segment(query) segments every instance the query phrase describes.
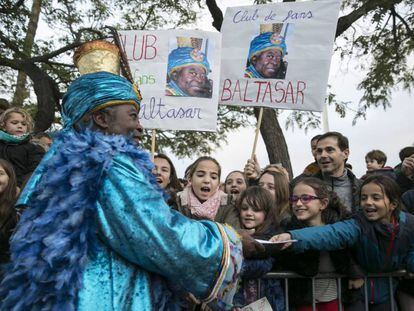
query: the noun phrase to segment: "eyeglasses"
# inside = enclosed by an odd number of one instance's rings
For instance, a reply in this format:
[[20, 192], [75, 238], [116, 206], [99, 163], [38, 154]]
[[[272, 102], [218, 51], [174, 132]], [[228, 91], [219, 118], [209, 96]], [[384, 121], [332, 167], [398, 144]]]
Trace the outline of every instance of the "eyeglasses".
[[299, 200], [304, 204], [306, 204], [312, 201], [312, 200], [321, 199], [321, 198], [316, 196], [304, 194], [300, 196], [298, 196], [294, 195], [289, 197], [289, 202], [292, 204], [296, 204]]

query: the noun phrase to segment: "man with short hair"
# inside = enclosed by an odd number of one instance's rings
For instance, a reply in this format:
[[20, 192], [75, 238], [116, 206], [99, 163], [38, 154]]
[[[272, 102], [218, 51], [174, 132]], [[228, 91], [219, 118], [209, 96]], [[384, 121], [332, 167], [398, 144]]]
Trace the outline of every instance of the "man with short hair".
[[263, 249], [249, 237], [240, 238], [231, 227], [209, 221], [199, 222], [191, 220], [168, 207], [151, 171], [153, 166], [148, 153], [134, 143], [142, 130], [138, 117], [140, 98], [136, 88], [124, 78], [108, 72], [97, 72], [83, 75], [72, 83], [62, 101], [62, 116], [64, 127], [22, 193], [18, 203], [27, 206], [11, 242], [11, 263], [0, 286], [0, 310], [170, 310], [177, 306], [177, 293], [191, 292], [192, 296], [205, 303], [215, 300], [219, 309], [230, 309], [242, 261], [241, 242], [246, 256], [250, 250]]
[[346, 168], [346, 162], [349, 156], [349, 143], [347, 138], [338, 132], [327, 132], [319, 137], [317, 141], [316, 154], [316, 159], [321, 171], [313, 176], [323, 179], [331, 190], [336, 192], [338, 196], [349, 212], [355, 212], [359, 204], [359, 190], [360, 182], [350, 170]]

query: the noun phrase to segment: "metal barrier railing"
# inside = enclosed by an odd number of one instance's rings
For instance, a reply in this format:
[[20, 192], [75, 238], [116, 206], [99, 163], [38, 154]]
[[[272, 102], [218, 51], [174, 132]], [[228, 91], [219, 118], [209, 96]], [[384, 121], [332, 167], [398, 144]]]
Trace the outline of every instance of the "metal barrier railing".
[[[298, 278], [306, 278], [312, 280], [312, 310], [315, 311], [316, 309], [316, 303], [314, 294], [315, 292], [315, 279], [331, 279], [335, 278], [337, 281], [337, 292], [339, 304], [339, 311], [342, 311], [343, 305], [342, 307], [341, 283], [341, 279], [348, 276], [337, 274], [319, 274], [313, 277], [302, 276], [302, 275], [292, 272], [287, 271], [285, 272], [271, 272], [265, 275], [263, 278], [281, 279], [285, 279], [285, 299], [286, 311], [289, 311], [289, 279]], [[390, 297], [394, 298], [393, 278], [399, 277], [410, 278], [410, 279], [414, 278], [414, 274], [408, 272], [404, 270], [393, 271], [395, 272], [385, 273], [368, 273], [364, 278], [364, 296], [365, 310], [369, 311], [368, 291], [367, 278], [389, 278], [388, 286]], [[395, 300], [391, 298], [391, 311], [396, 311]], [[260, 280], [259, 285], [258, 291], [260, 294]]]

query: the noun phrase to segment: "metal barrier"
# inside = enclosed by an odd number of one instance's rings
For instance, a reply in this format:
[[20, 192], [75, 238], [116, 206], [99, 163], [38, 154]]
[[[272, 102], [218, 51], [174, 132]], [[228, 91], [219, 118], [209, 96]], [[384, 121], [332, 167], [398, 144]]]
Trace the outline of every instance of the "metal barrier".
[[[285, 285], [285, 298], [286, 310], [289, 311], [289, 288], [288, 290], [289, 279], [298, 278], [307, 278], [312, 280], [312, 307], [313, 311], [317, 310], [316, 309], [316, 303], [314, 295], [315, 291], [315, 279], [331, 279], [335, 278], [337, 281], [337, 292], [339, 303], [339, 310], [342, 311], [341, 280], [343, 278], [348, 276], [337, 274], [319, 274], [313, 277], [308, 277], [292, 272], [271, 272], [267, 274], [262, 278], [280, 279], [284, 279]], [[385, 273], [371, 273], [367, 274], [364, 278], [364, 285], [365, 311], [369, 310], [368, 291], [367, 278], [388, 278], [389, 281], [388, 286], [390, 297], [394, 297], [393, 278], [397, 277], [414, 278], [414, 274], [409, 273], [404, 270], [393, 271], [395, 272]], [[395, 300], [391, 299], [391, 311], [396, 311]], [[259, 284], [258, 292], [260, 293], [260, 279]]]

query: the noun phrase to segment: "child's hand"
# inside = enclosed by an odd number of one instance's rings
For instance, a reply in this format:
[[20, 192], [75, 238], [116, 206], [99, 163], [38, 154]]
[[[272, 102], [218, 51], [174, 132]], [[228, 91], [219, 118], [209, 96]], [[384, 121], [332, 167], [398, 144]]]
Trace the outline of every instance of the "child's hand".
[[361, 279], [350, 279], [348, 282], [348, 289], [357, 289], [361, 288], [364, 284], [364, 279], [360, 278]]
[[[292, 239], [291, 234], [287, 233], [284, 233], [273, 236], [270, 240], [272, 242], [282, 242], [287, 241]], [[292, 243], [290, 242], [284, 244], [281, 249], [282, 250], [286, 249], [292, 245]]]
[[244, 168], [244, 173], [248, 179], [257, 179], [260, 173], [260, 167], [256, 157], [256, 155], [254, 155], [253, 159], [248, 159], [246, 164]]

